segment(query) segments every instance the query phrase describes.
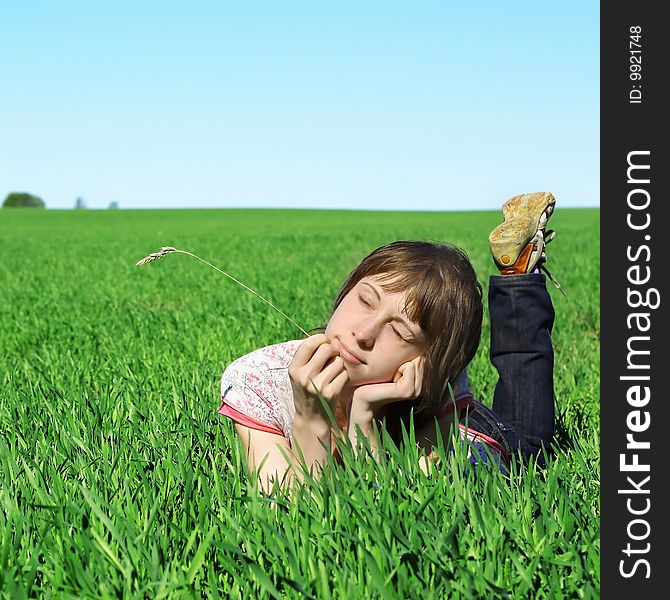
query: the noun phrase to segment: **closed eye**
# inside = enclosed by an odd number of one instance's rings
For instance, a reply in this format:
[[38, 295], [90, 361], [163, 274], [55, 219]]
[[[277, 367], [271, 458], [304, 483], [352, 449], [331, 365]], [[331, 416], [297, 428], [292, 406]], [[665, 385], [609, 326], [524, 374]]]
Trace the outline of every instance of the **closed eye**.
[[[404, 342], [408, 343], [412, 343], [413, 340], [406, 339], [395, 327], [391, 326], [391, 328], [396, 337]], [[361, 303], [366, 307], [370, 309], [374, 309], [373, 308], [372, 304], [363, 297], [359, 295], [358, 298]]]
[[359, 301], [364, 305], [369, 308], [372, 308], [372, 305], [365, 299], [361, 296], [359, 296]]
[[410, 343], [410, 340], [409, 340], [405, 338], [393, 327], [391, 327], [395, 335], [400, 339], [405, 342]]

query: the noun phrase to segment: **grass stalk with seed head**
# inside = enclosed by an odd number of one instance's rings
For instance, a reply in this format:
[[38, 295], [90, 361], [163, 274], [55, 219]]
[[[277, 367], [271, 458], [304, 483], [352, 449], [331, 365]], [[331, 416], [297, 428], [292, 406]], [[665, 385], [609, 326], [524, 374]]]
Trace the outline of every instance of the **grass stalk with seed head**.
[[254, 290], [244, 284], [229, 274], [196, 255], [190, 252], [177, 249], [173, 247], [163, 246], [158, 252], [152, 253], [138, 261], [135, 266], [141, 266], [159, 259], [171, 253], [180, 253], [188, 255], [202, 262], [230, 279], [234, 282], [259, 298], [280, 314], [301, 331], [305, 336], [310, 335], [292, 319], [277, 307]]

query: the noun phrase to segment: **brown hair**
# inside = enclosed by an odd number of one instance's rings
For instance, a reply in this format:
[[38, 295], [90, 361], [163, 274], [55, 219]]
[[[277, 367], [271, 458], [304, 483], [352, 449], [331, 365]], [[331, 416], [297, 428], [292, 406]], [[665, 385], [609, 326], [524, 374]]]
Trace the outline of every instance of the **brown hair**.
[[410, 408], [426, 417], [435, 416], [451, 398], [450, 387], [455, 385], [458, 376], [475, 355], [480, 340], [483, 314], [482, 290], [473, 267], [464, 251], [452, 245], [426, 241], [396, 241], [378, 248], [372, 252], [349, 274], [333, 303], [333, 313], [345, 297], [362, 278], [380, 275], [380, 284], [384, 290], [394, 293], [406, 292], [406, 304], [404, 308], [409, 318], [420, 326], [426, 336], [423, 389], [420, 397], [410, 405], [403, 403], [402, 412], [409, 414]]

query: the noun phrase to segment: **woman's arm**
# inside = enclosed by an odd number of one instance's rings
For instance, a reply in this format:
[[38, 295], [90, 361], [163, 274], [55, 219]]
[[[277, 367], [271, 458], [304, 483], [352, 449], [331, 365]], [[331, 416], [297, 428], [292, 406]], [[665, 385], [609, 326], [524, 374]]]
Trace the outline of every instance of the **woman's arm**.
[[[355, 449], [357, 445], [357, 426], [361, 434], [368, 438], [373, 456], [377, 456], [379, 441], [374, 433], [373, 422], [384, 407], [391, 403], [400, 402], [417, 398], [421, 392], [423, 373], [423, 356], [400, 366], [392, 383], [373, 384], [362, 386], [354, 392], [349, 424], [349, 437]], [[449, 446], [454, 419], [453, 414], [429, 419], [415, 431], [416, 444], [427, 453], [419, 458], [419, 466], [427, 476], [430, 471], [430, 466], [436, 464], [438, 459], [435, 449], [438, 445], [438, 438], [442, 439], [445, 448]]]
[[[438, 456], [434, 449], [438, 447], [438, 438], [442, 438], [445, 449], [451, 442], [451, 433], [453, 425], [453, 414], [437, 418], [438, 429], [436, 432], [436, 418], [428, 419], [415, 433], [416, 442], [418, 447], [425, 451], [425, 456], [420, 456], [419, 465], [423, 472], [428, 476], [430, 469], [430, 465], [435, 465], [438, 460]], [[375, 416], [372, 410], [366, 407], [362, 408], [359, 403], [357, 411], [352, 407], [350, 422], [349, 437], [355, 449], [357, 444], [356, 425], [360, 428], [361, 434], [368, 438], [373, 456], [377, 456], [379, 443], [372, 424]]]
[[371, 407], [366, 403], [353, 401], [349, 419], [348, 436], [354, 450], [357, 450], [357, 441], [358, 435], [362, 435], [368, 439], [373, 456], [377, 456], [379, 441], [374, 431], [373, 421], [375, 420], [375, 413]]
[[306, 339], [298, 349], [288, 368], [288, 373], [292, 388], [295, 411], [292, 443], [280, 435], [254, 430], [236, 423], [237, 432], [246, 452], [247, 462], [251, 471], [257, 470], [262, 489], [267, 492], [276, 479], [283, 485], [289, 484], [297, 477], [302, 478], [302, 460], [309, 471], [317, 475], [330, 453], [330, 442], [331, 430], [330, 423], [319, 398], [319, 393], [333, 410], [340, 398], [340, 394], [348, 379], [344, 364], [336, 349], [325, 335], [319, 334]]
[[294, 425], [294, 446], [284, 437], [276, 434], [252, 429], [235, 422], [236, 430], [246, 454], [248, 468], [252, 472], [256, 470], [260, 486], [265, 493], [269, 493], [276, 479], [282, 486], [291, 485], [295, 478], [302, 479], [302, 458], [309, 470], [318, 471], [327, 458], [330, 441], [330, 428], [326, 422], [307, 421], [297, 416]]
[[276, 434], [255, 430], [235, 422], [236, 430], [246, 454], [248, 468], [252, 473], [256, 470], [261, 488], [265, 493], [269, 492], [275, 479], [283, 483], [291, 464], [285, 460], [284, 452], [287, 457], [291, 457], [291, 448], [287, 439]]
[[420, 356], [411, 361], [401, 364], [395, 374], [392, 382], [362, 385], [354, 391], [351, 408], [348, 432], [350, 441], [355, 449], [357, 446], [357, 428], [368, 439], [374, 456], [377, 454], [379, 442], [374, 434], [373, 422], [387, 404], [415, 399], [420, 395], [422, 386], [424, 357]]
[[330, 452], [330, 444], [331, 424], [322, 404], [322, 399], [329, 405], [331, 412], [335, 412], [335, 408], [340, 401], [343, 389], [348, 380], [348, 373], [344, 367], [344, 363], [337, 350], [325, 335], [319, 334], [306, 339], [297, 351], [288, 368], [288, 372], [292, 387], [295, 410], [293, 426], [293, 440], [296, 447], [295, 457], [302, 451], [306, 465], [310, 470], [315, 467], [317, 472], [325, 461]]
[[438, 438], [442, 439], [444, 448], [449, 448], [451, 441], [452, 429], [454, 425], [454, 415], [450, 414], [442, 416], [428, 419], [426, 423], [415, 432], [416, 441], [418, 446], [425, 451], [425, 455], [419, 459], [419, 465], [423, 472], [428, 475], [430, 471], [430, 465], [436, 465], [438, 461], [438, 456], [434, 449], [438, 447]]

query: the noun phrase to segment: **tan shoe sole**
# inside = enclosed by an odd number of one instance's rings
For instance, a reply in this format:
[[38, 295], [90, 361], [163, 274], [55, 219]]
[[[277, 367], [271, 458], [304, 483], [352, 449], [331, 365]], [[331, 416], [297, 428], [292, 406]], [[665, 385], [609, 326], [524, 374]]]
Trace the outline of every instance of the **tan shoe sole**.
[[500, 270], [504, 269], [508, 272], [521, 273], [527, 272], [528, 265], [534, 255], [542, 252], [544, 243], [542, 232], [547, 219], [553, 211], [555, 199], [551, 193], [545, 192], [537, 192], [515, 196], [504, 203], [503, 208], [504, 222], [494, 229], [489, 236], [489, 243], [493, 258]]
[[546, 192], [537, 192], [533, 193], [521, 194], [511, 198], [504, 203], [502, 209], [505, 221], [514, 219], [516, 215], [524, 215], [528, 217], [534, 217], [539, 221], [540, 217], [548, 207], [555, 205], [555, 199], [552, 193]]

